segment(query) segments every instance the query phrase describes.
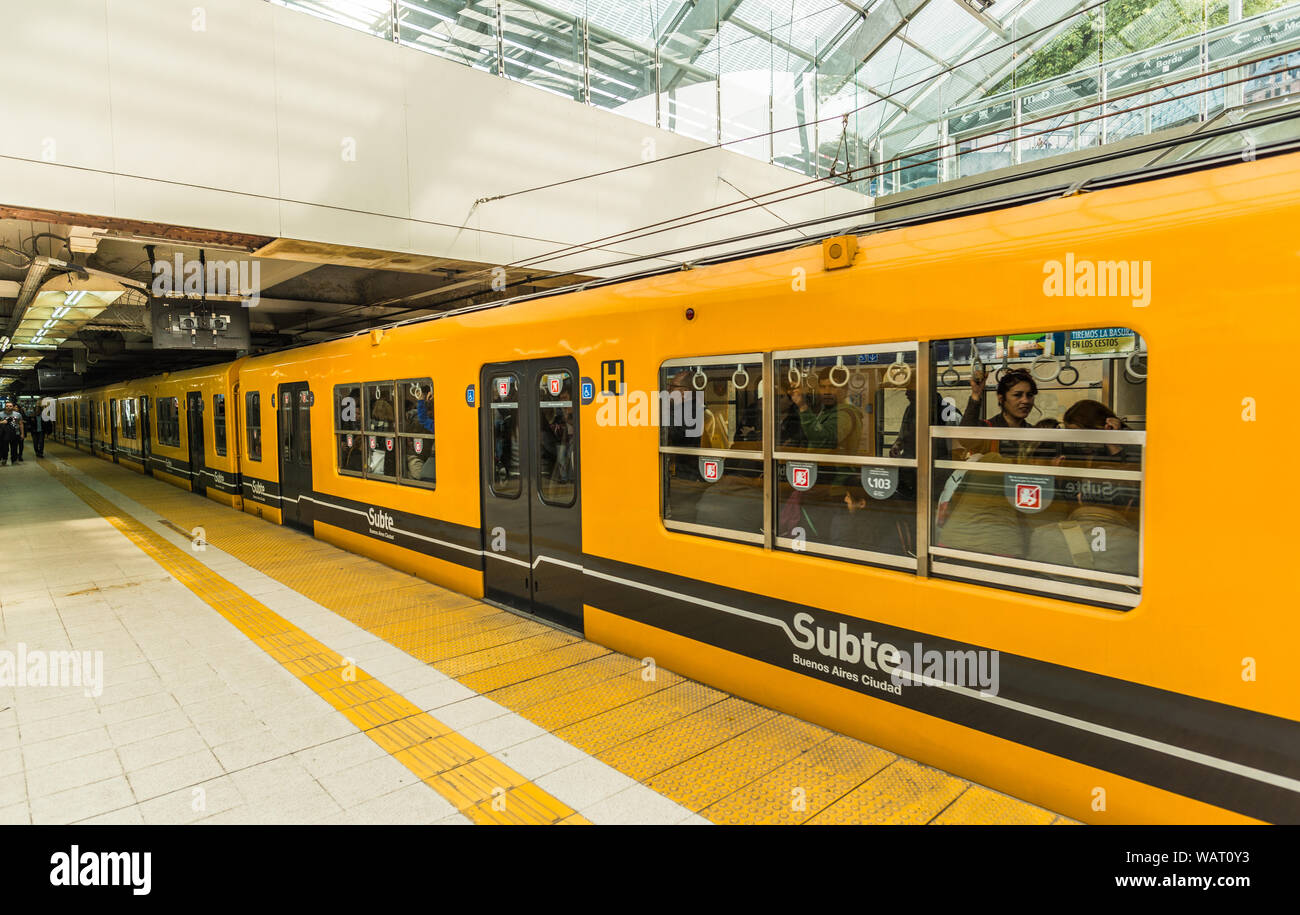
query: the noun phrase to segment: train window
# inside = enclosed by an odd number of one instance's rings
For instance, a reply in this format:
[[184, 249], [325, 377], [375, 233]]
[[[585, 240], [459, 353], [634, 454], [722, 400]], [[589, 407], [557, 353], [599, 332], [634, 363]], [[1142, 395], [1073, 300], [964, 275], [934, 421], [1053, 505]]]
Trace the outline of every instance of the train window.
[[916, 342], [841, 348], [779, 352], [772, 354], [776, 391], [774, 445], [776, 547], [901, 568], [916, 569]]
[[213, 397], [213, 414], [214, 438], [216, 453], [220, 456], [227, 455], [226, 424], [226, 412], [225, 395], [216, 393]]
[[1146, 434], [1145, 393], [1147, 355], [1144, 340], [1128, 328], [1102, 328], [935, 341], [930, 352], [936, 401], [931, 417], [931, 570], [934, 575], [1119, 608], [1135, 607], [1140, 600], [1143, 460]]
[[397, 467], [396, 426], [394, 387], [392, 382], [364, 384], [364, 473], [367, 478], [396, 480]]
[[558, 370], [542, 373], [539, 380], [538, 403], [537, 482], [539, 497], [547, 504], [567, 507], [574, 504], [577, 491], [575, 467], [576, 431], [574, 420], [573, 377], [568, 371]]
[[492, 422], [491, 440], [492, 456], [492, 470], [490, 484], [493, 494], [506, 497], [518, 497], [521, 491], [519, 441], [518, 377], [512, 373], [492, 377], [489, 405]]
[[137, 425], [137, 416], [134, 399], [129, 398], [119, 401], [119, 406], [122, 416], [122, 432], [124, 437], [131, 440], [138, 438]]
[[436, 482], [433, 385], [430, 378], [399, 381], [397, 387], [400, 403], [398, 437], [398, 466], [400, 481], [405, 484], [433, 488]]
[[164, 446], [179, 447], [180, 441], [180, 427], [178, 397], [162, 397], [157, 399], [157, 427], [158, 443]]
[[699, 533], [751, 543], [764, 542], [763, 375], [762, 355], [744, 354], [669, 360], [661, 365], [659, 403], [661, 483], [661, 513], [666, 528]]
[[262, 438], [260, 400], [260, 391], [248, 391], [245, 396], [246, 400], [245, 416], [246, 420], [246, 433], [248, 441], [247, 453], [250, 460], [255, 461], [262, 461]]
[[337, 385], [334, 390], [335, 407], [334, 414], [334, 429], [336, 442], [337, 467], [340, 474], [363, 476], [364, 468], [363, 437], [361, 433], [361, 416], [362, 406], [360, 385]]

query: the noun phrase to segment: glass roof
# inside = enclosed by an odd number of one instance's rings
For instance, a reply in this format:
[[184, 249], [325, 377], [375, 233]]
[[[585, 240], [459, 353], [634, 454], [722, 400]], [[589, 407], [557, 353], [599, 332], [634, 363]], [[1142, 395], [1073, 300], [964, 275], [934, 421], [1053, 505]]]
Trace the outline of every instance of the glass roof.
[[[712, 142], [752, 137], [793, 124], [800, 128], [775, 135], [771, 142], [747, 142], [736, 149], [815, 175], [843, 160], [837, 150], [851, 139], [859, 150], [854, 161], [886, 161], [938, 142], [962, 142], [961, 131], [996, 129], [1003, 121], [1081, 109], [1089, 102], [1107, 106], [1106, 85], [1152, 87], [1157, 78], [1174, 79], [1188, 67], [1210, 68], [1192, 46], [1212, 47], [1217, 36], [1236, 42], [1220, 59], [1244, 59], [1259, 42], [1294, 45], [1300, 37], [1300, 0], [689, 0], [271, 0], [573, 99]], [[1105, 130], [1078, 127], [1071, 143], [1105, 142]], [[1197, 106], [1185, 102], [1175, 111], [1152, 110], [1152, 127]], [[1227, 103], [1221, 98], [1201, 107], [1201, 118]], [[1120, 111], [1115, 117], [1134, 122], [1134, 114]]]

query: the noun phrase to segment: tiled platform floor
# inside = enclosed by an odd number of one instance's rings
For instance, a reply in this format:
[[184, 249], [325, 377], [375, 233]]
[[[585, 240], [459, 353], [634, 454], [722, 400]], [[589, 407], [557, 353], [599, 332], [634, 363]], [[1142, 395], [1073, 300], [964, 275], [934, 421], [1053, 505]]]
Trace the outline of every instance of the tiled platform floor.
[[[1050, 823], [1065, 818], [852, 739], [719, 692], [662, 669], [647, 683], [638, 661], [56, 444], [48, 470], [32, 462], [0, 469], [0, 485], [8, 498], [3, 537], [10, 562], [0, 582], [0, 648], [103, 651], [103, 691], [45, 686], [0, 687], [0, 822], [481, 823], [497, 795], [484, 777], [525, 782], [553, 822], [636, 823]], [[338, 706], [221, 614], [243, 601], [366, 671], [418, 719], [442, 727], [444, 746], [466, 747], [468, 780], [442, 777], [381, 738], [370, 720]], [[203, 526], [207, 545], [197, 552], [185, 533]]]

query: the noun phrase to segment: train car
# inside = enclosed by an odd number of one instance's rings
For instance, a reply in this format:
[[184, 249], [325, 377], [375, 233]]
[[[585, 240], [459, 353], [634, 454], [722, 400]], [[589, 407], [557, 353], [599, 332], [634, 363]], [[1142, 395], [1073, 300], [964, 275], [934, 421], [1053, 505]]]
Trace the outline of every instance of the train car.
[[[1300, 214], [1300, 155], [1114, 184], [1091, 193], [848, 236], [667, 274], [416, 322], [248, 359], [239, 369], [244, 508], [740, 695], [1090, 822], [1300, 822], [1300, 672], [1292, 658], [1300, 621], [1277, 602], [1289, 553], [1288, 519], [1265, 491], [1232, 486], [1204, 451], [1209, 442], [1232, 443], [1231, 480], [1267, 481], [1292, 437], [1278, 409], [1287, 342], [1299, 332], [1291, 230]], [[1241, 371], [1214, 373], [1216, 352], [1248, 357]]]
[[[475, 370], [473, 354], [458, 352], [454, 342], [442, 343], [440, 326], [372, 333], [248, 359], [240, 370], [242, 423], [240, 428], [245, 511], [317, 534], [323, 539], [474, 596], [483, 596], [476, 450], [457, 440], [454, 450], [435, 456], [434, 418], [456, 411], [465, 414], [464, 390], [436, 384], [433, 376], [457, 378]], [[432, 350], [413, 344], [435, 340]], [[445, 478], [461, 485], [442, 485]]]
[[80, 447], [79, 440], [79, 429], [78, 424], [80, 412], [79, 406], [82, 394], [79, 392], [61, 395], [57, 399], [57, 415], [55, 439], [61, 443], [70, 447]]
[[231, 409], [237, 395], [241, 359], [229, 363], [169, 373], [139, 382], [139, 411], [144, 420], [148, 451], [141, 460], [154, 475], [172, 484], [237, 508], [242, 506], [239, 451], [236, 438], [230, 435], [231, 419], [235, 414]]

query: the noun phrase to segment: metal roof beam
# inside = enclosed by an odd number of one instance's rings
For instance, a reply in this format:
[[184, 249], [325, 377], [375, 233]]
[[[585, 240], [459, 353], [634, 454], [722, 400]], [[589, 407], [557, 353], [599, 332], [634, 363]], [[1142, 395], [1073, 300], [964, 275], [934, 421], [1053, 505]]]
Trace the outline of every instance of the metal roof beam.
[[[982, 10], [987, 7], [978, 0], [953, 0], [956, 5], [986, 28], [1004, 40], [1008, 40], [1012, 37], [1001, 24]], [[978, 3], [982, 8], [977, 10], [975, 7]], [[989, 2], [988, 6], [993, 5]]]
[[928, 4], [930, 0], [881, 0], [865, 15], [852, 34], [848, 36], [826, 57], [818, 68], [818, 92], [823, 97], [831, 96], [857, 75], [858, 70], [880, 51], [889, 40], [900, 31]]
[[661, 52], [661, 91], [669, 91], [675, 88], [686, 74], [683, 64], [693, 64], [718, 33], [722, 24], [736, 12], [743, 0], [696, 0], [686, 12], [676, 18], [674, 28], [661, 34], [659, 43], [662, 50], [666, 50], [670, 39], [676, 38], [680, 44], [684, 39], [689, 48], [685, 55], [674, 54], [674, 61], [666, 60]]

